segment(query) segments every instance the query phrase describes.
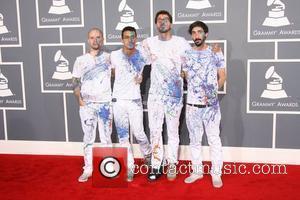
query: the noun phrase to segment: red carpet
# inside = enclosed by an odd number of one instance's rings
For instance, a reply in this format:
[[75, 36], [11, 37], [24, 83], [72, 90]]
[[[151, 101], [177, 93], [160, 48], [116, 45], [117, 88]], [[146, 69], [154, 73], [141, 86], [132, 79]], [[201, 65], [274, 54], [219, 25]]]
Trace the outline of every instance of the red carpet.
[[[224, 187], [220, 189], [213, 189], [210, 176], [206, 175], [203, 179], [193, 184], [186, 185], [183, 181], [186, 175], [180, 175], [175, 181], [170, 182], [164, 177], [153, 183], [149, 183], [144, 175], [137, 175], [132, 183], [129, 183], [128, 188], [99, 188], [93, 187], [91, 179], [85, 183], [78, 183], [77, 179], [81, 172], [82, 157], [56, 156], [40, 156], [18, 155], [0, 155], [0, 200], [17, 199], [84, 199], [88, 200], [95, 199], [137, 199], [141, 200], [152, 199], [223, 199], [221, 200], [231, 199], [298, 199], [299, 195], [296, 190], [300, 188], [300, 166], [286, 165], [286, 175], [274, 175], [270, 174], [266, 175], [261, 174], [259, 175], [242, 175], [232, 174], [223, 176]], [[246, 164], [248, 170], [252, 168], [253, 164]]]

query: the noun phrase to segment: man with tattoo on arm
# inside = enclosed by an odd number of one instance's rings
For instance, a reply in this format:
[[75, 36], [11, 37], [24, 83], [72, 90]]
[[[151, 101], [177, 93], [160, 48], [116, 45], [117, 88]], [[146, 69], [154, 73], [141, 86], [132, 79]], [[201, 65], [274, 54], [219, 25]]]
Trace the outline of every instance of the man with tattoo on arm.
[[100, 141], [102, 145], [111, 145], [112, 120], [111, 97], [111, 72], [110, 55], [107, 53], [100, 50], [103, 44], [103, 34], [101, 30], [97, 28], [91, 28], [88, 33], [88, 38], [89, 52], [77, 58], [74, 64], [73, 73], [73, 78], [74, 94], [79, 104], [79, 113], [81, 121], [82, 129], [84, 133], [83, 141], [84, 145], [84, 162], [83, 173], [78, 179], [79, 182], [86, 182], [92, 174], [93, 168], [92, 157], [93, 159], [92, 148], [95, 140], [97, 124], [100, 137]]

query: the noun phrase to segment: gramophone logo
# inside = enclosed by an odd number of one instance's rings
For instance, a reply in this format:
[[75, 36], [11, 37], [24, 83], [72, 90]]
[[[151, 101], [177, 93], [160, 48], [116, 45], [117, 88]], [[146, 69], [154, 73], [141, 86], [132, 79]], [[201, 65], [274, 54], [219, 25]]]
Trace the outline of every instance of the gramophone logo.
[[72, 75], [69, 69], [69, 62], [62, 54], [61, 50], [58, 50], [55, 55], [54, 57], [54, 61], [59, 64], [56, 66], [56, 70], [53, 74], [52, 79], [63, 80], [71, 79], [72, 77]]
[[52, 0], [52, 4], [48, 12], [50, 14], [62, 15], [63, 14], [69, 13], [71, 12], [68, 5], [66, 5], [65, 0]]
[[129, 7], [126, 2], [126, 0], [122, 0], [119, 5], [118, 10], [118, 11], [123, 14], [120, 17], [120, 21], [117, 25], [115, 29], [116, 30], [121, 30], [125, 27], [127, 26], [131, 26], [135, 28], [135, 29], [139, 29], [139, 27], [135, 21], [134, 20], [134, 10]]
[[278, 27], [290, 25], [290, 23], [288, 19], [285, 15], [285, 4], [280, 0], [268, 0], [267, 2], [267, 6], [271, 9], [268, 13], [268, 17], [266, 17], [262, 25], [265, 26], [274, 27]]
[[210, 2], [208, 1], [210, 0], [189, 0], [186, 6], [186, 8], [191, 9], [203, 9], [212, 7]]
[[13, 96], [13, 94], [9, 88], [8, 87], [8, 80], [2, 73], [0, 68], [0, 97], [4, 97]]
[[4, 24], [4, 18], [2, 14], [0, 12], [0, 34], [4, 34], [9, 32], [7, 28]]
[[266, 71], [265, 75], [265, 79], [270, 81], [267, 84], [267, 88], [265, 89], [261, 95], [262, 98], [275, 99], [287, 98], [288, 97], [285, 91], [282, 87], [283, 79], [275, 72], [275, 68], [276, 67], [272, 66]]

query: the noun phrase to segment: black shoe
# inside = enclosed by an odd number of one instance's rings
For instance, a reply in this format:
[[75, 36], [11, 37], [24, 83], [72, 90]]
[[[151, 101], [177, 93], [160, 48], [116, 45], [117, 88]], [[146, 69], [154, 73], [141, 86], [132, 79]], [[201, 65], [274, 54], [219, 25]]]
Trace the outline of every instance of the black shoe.
[[158, 168], [160, 169], [152, 168], [149, 174], [148, 175], [148, 180], [151, 181], [155, 181], [159, 178], [161, 177], [162, 173], [162, 167]]

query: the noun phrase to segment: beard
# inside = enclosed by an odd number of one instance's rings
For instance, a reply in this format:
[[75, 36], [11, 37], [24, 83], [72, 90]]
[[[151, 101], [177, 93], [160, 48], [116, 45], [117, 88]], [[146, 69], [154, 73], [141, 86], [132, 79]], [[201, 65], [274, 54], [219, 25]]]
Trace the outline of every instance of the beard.
[[171, 28], [167, 28], [167, 26], [163, 25], [161, 27], [160, 26], [158, 30], [160, 34], [161, 33], [168, 33], [166, 32], [170, 31]]
[[91, 49], [95, 50], [99, 50], [101, 46], [102, 45], [96, 44], [92, 46], [91, 45]]
[[127, 46], [128, 49], [134, 49], [135, 45], [133, 42], [130, 42]]
[[92, 43], [91, 48], [94, 50], [99, 50], [101, 48], [102, 44], [102, 40], [101, 40], [97, 38], [95, 42]]
[[199, 47], [204, 44], [204, 43], [206, 39], [206, 38], [204, 35], [203, 39], [197, 39], [193, 40], [195, 45], [198, 47]]

